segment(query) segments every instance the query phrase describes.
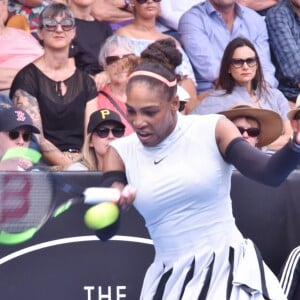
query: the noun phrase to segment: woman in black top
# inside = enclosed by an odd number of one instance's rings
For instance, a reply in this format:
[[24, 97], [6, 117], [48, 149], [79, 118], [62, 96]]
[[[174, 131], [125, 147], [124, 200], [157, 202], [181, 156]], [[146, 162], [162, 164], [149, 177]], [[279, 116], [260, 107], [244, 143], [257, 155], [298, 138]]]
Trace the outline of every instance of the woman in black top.
[[14, 103], [28, 112], [31, 116], [35, 125], [41, 130], [42, 134], [37, 139], [45, 161], [52, 165], [58, 165], [62, 166], [71, 163], [73, 158], [77, 157], [82, 146], [85, 132], [86, 124], [90, 114], [97, 109], [96, 99], [97, 93], [96, 87], [92, 78], [85, 72], [81, 71], [75, 66], [74, 59], [69, 57], [69, 48], [71, 43], [75, 36], [75, 23], [71, 10], [63, 4], [55, 3], [46, 7], [40, 15], [38, 35], [44, 46], [45, 54], [37, 60], [23, 68], [17, 75], [12, 84], [10, 96]]

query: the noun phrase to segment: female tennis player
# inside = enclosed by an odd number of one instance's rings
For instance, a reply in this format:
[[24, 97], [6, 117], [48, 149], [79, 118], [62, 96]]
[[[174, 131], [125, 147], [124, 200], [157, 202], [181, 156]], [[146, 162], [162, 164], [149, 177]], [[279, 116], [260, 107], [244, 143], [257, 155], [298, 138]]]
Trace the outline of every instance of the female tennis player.
[[176, 96], [176, 75], [159, 63], [145, 62], [140, 64], [130, 76], [127, 88], [127, 104], [128, 118], [136, 132], [129, 136], [112, 142], [104, 161], [104, 183], [123, 188], [127, 183], [136, 188], [136, 192], [124, 191], [118, 203], [124, 207], [133, 204], [144, 218], [155, 248], [155, 257], [145, 276], [140, 299], [228, 299], [233, 300], [256, 299], [286, 299], [275, 276], [263, 261], [258, 250], [252, 241], [244, 238], [236, 226], [230, 198], [231, 176], [233, 167], [246, 176], [262, 183], [273, 186], [279, 185], [297, 165], [300, 157], [300, 137], [299, 132], [300, 120], [294, 128], [296, 134], [281, 150], [270, 156], [253, 147], [243, 139], [237, 127], [224, 116], [215, 114], [182, 116], [178, 112], [178, 100]]

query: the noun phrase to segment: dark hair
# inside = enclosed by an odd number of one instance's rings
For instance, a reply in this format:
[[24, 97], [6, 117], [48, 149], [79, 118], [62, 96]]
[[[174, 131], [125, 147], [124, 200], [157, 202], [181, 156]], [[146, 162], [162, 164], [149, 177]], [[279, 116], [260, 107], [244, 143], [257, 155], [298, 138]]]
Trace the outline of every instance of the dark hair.
[[70, 8], [64, 4], [62, 3], [54, 3], [50, 4], [43, 9], [39, 16], [39, 28], [42, 29], [43, 27], [43, 20], [47, 18], [53, 19], [54, 18], [58, 16], [67, 16], [65, 17], [74, 19], [74, 16]]
[[236, 116], [230, 120], [233, 122], [237, 119], [242, 118], [244, 118], [248, 123], [249, 121], [254, 122], [258, 125], [259, 129], [260, 129], [261, 126], [259, 120], [254, 117], [252, 117], [241, 114], [240, 116]]
[[[181, 52], [177, 48], [174, 39], [167, 38], [165, 39], [158, 40], [148, 45], [146, 49], [140, 54], [141, 60], [141, 65], [140, 63], [134, 71], [149, 71], [157, 74], [163, 77], [170, 82], [175, 80], [179, 80], [179, 76], [175, 74], [175, 70], [182, 62], [182, 56]], [[177, 84], [173, 87], [169, 87], [161, 81], [150, 76], [139, 75], [130, 79], [127, 86], [129, 90], [133, 84], [138, 81], [146, 81], [148, 85], [152, 88], [157, 88], [161, 89], [161, 92], [167, 95], [168, 102], [176, 95], [177, 89]]]
[[234, 87], [236, 84], [234, 79], [228, 71], [230, 67], [232, 60], [233, 55], [235, 50], [240, 47], [246, 46], [253, 50], [255, 54], [257, 61], [257, 68], [255, 76], [252, 81], [252, 87], [255, 91], [257, 88], [259, 96], [261, 96], [263, 92], [266, 92], [266, 86], [261, 64], [259, 59], [258, 54], [253, 44], [246, 38], [238, 37], [229, 42], [226, 48], [225, 48], [221, 63], [218, 82], [218, 88], [224, 89], [228, 94], [232, 92]]
[[[151, 89], [151, 90], [155, 89], [159, 89], [161, 93], [165, 94], [169, 102], [176, 95], [177, 89], [177, 84], [171, 87], [168, 86], [163, 82], [153, 77], [145, 75], [137, 75], [129, 79], [127, 86], [127, 93], [131, 89], [133, 85], [140, 83], [144, 84], [146, 83]], [[176, 74], [169, 69], [165, 67], [165, 66], [158, 62], [143, 62], [139, 64], [133, 73], [133, 75], [135, 71], [148, 71], [157, 74], [161, 76], [170, 82], [176, 80]]]
[[164, 39], [158, 40], [149, 45], [148, 46], [141, 54], [141, 59], [146, 62], [146, 61], [151, 62], [158, 62], [162, 64], [173, 72], [175, 72], [176, 67], [180, 65], [182, 62], [182, 53], [177, 49], [176, 44], [174, 40], [170, 38], [166, 38], [168, 39]]

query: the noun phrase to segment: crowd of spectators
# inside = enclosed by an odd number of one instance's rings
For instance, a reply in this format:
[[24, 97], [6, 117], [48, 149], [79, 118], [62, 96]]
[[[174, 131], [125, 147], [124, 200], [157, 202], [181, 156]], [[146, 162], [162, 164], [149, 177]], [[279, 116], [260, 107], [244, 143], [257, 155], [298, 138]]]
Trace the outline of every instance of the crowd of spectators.
[[224, 51], [219, 71], [217, 88], [207, 96], [193, 109], [192, 113], [197, 114], [202, 114], [217, 113], [239, 103], [241, 99], [245, 102], [252, 104], [259, 108], [263, 108], [272, 110], [278, 113], [282, 118], [284, 125], [284, 129], [281, 136], [278, 139], [268, 146], [268, 150], [277, 150], [286, 144], [292, 133], [291, 126], [287, 116], [290, 109], [287, 100], [281, 92], [276, 88], [271, 87], [266, 83], [262, 66], [259, 55], [254, 45], [248, 39], [242, 38], [236, 38], [229, 42]]
[[[24, 2], [20, 0], [0, 0], [0, 38], [2, 46], [0, 52], [0, 89], [2, 95], [9, 95], [13, 102], [31, 114], [35, 124], [42, 131], [38, 142], [40, 147], [45, 148], [44, 159], [51, 165], [62, 165], [70, 164], [70, 158], [81, 152], [89, 115], [95, 110], [108, 108], [118, 113], [126, 126], [125, 135], [132, 133], [132, 128], [126, 119], [126, 80], [138, 63], [142, 52], [153, 42], [168, 38], [173, 39], [182, 56], [182, 62], [176, 67], [181, 91], [188, 95], [184, 113], [215, 113], [228, 108], [240, 101], [251, 103], [261, 108], [271, 109], [281, 115], [284, 126], [282, 141], [270, 147], [273, 151], [279, 149], [292, 132], [286, 115], [289, 109], [288, 102], [293, 109], [300, 90], [300, 78], [298, 58], [299, 6], [295, 0], [245, 1], [190, 0], [186, 1], [158, 0], [89, 0], [51, 1], [32, 0]], [[6, 26], [8, 20], [19, 13], [27, 17], [31, 32]], [[242, 53], [236, 51], [247, 47], [240, 47], [226, 57], [226, 47], [233, 41], [240, 42], [244, 39], [248, 44], [248, 49]], [[255, 70], [252, 80], [248, 80], [249, 89], [236, 78], [238, 72], [244, 72], [251, 72]], [[58, 7], [56, 3], [69, 8], [70, 14], [56, 9], [56, 13], [45, 16], [45, 10], [49, 5]], [[85, 89], [74, 74], [87, 74]], [[231, 60], [246, 60], [239, 68], [234, 67]], [[58, 48], [64, 38], [67, 40], [61, 57]], [[234, 84], [229, 90], [224, 81], [233, 79]], [[255, 68], [247, 61], [253, 56], [256, 62]], [[74, 112], [74, 101], [79, 97], [80, 104]], [[62, 154], [68, 151], [77, 153], [68, 156]], [[65, 114], [65, 107], [69, 107], [69, 113]], [[62, 38], [51, 38], [56, 34]], [[87, 111], [79, 116], [79, 111]], [[95, 79], [93, 84], [89, 78]], [[57, 99], [58, 93], [63, 93]], [[76, 120], [75, 125], [71, 120]]]
[[[2, 95], [9, 95], [14, 104], [28, 111], [41, 133], [37, 141], [46, 162], [53, 166], [70, 164], [73, 158], [80, 154], [86, 132], [89, 115], [96, 109], [111, 109], [120, 115], [122, 122], [126, 125], [125, 136], [134, 131], [126, 118], [126, 84], [128, 77], [139, 62], [139, 58], [145, 49], [155, 42], [168, 38], [173, 40], [182, 55], [181, 62], [176, 68], [181, 90], [189, 101], [180, 103], [186, 106], [183, 113], [217, 113], [230, 107], [240, 101], [252, 103], [260, 108], [270, 109], [280, 114], [285, 128], [278, 142], [269, 148], [276, 151], [285, 143], [291, 132], [287, 116], [290, 106], [294, 109], [296, 100], [299, 93], [300, 76], [298, 65], [299, 6], [295, 0], [244, 1], [190, 0], [186, 1], [158, 0], [87, 0], [51, 1], [31, 0], [25, 2], [21, 0], [0, 0], [0, 38], [2, 46], [0, 52], [0, 89]], [[8, 20], [19, 13], [27, 17], [31, 32], [7, 26]], [[233, 41], [246, 43], [228, 54], [225, 50]], [[251, 78], [246, 85], [236, 76], [248, 77], [242, 73], [249, 72]], [[52, 14], [44, 15], [50, 5]], [[251, 65], [250, 58], [255, 58], [255, 65]], [[233, 61], [242, 61], [237, 68]], [[61, 7], [70, 7], [64, 11]], [[232, 87], [227, 87], [232, 80]]]

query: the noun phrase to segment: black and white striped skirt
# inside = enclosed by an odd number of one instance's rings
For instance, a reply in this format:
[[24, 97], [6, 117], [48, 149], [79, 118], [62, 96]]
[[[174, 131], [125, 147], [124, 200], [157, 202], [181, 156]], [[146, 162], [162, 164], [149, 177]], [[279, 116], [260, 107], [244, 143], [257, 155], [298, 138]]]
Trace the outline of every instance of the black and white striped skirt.
[[203, 250], [195, 254], [182, 257], [175, 261], [172, 266], [167, 267], [157, 257], [148, 270], [146, 274], [140, 299], [145, 300], [208, 300], [259, 300], [263, 299], [278, 300], [284, 300], [286, 299], [276, 277], [262, 260], [260, 253], [252, 242], [246, 239], [234, 247], [228, 247], [211, 252]]

